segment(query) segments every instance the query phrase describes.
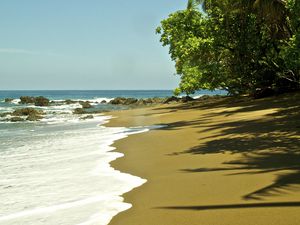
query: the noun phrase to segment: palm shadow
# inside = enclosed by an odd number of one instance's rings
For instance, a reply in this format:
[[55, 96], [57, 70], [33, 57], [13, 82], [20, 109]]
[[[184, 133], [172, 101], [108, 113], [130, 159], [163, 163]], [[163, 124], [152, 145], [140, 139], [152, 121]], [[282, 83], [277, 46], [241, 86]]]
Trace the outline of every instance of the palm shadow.
[[[229, 122], [220, 122], [201, 130], [200, 132], [219, 131], [218, 135], [210, 137], [218, 137], [212, 140], [186, 150], [182, 152], [176, 152], [172, 155], [185, 154], [211, 154], [228, 152], [232, 154], [238, 153], [243, 155], [240, 160], [233, 161], [224, 163], [224, 167], [220, 168], [189, 168], [180, 170], [186, 172], [194, 172], [234, 171], [230, 176], [243, 173], [248, 174], [266, 173], [276, 172], [276, 177], [272, 184], [241, 197], [245, 199], [255, 199], [260, 200], [268, 196], [278, 195], [299, 188], [300, 182], [300, 105], [300, 94], [297, 93], [288, 97], [284, 96], [276, 98], [265, 99], [248, 103], [243, 102], [236, 104], [236, 110], [232, 111], [225, 111], [214, 113], [219, 115], [228, 116], [243, 112], [249, 112], [276, 108], [276, 112], [271, 113], [262, 119], [237, 120]], [[174, 124], [168, 129], [183, 129], [188, 125], [198, 127], [202, 124], [190, 123], [185, 123], [180, 123], [178, 127]]]
[[246, 200], [261, 200], [265, 197], [273, 196], [282, 194], [297, 188], [297, 185], [300, 185], [300, 154], [296, 153], [286, 152], [278, 153], [274, 152], [272, 153], [248, 154], [244, 155], [243, 159], [222, 163], [226, 167], [214, 168], [207, 168], [185, 169], [180, 171], [187, 172], [191, 172], [195, 173], [204, 172], [227, 171], [232, 172], [228, 175], [250, 174], [249, 175], [265, 173], [276, 172], [281, 172], [277, 176], [273, 183], [269, 185], [250, 193], [241, 197]]
[[273, 202], [269, 203], [260, 203], [242, 204], [214, 205], [210, 205], [182, 206], [174, 206], [158, 207], [155, 209], [160, 209], [179, 210], [195, 210], [199, 211], [210, 210], [214, 210], [233, 209], [237, 209], [256, 208], [266, 208], [266, 207], [270, 208], [281, 207], [279, 208], [286, 207], [300, 207], [300, 202]]

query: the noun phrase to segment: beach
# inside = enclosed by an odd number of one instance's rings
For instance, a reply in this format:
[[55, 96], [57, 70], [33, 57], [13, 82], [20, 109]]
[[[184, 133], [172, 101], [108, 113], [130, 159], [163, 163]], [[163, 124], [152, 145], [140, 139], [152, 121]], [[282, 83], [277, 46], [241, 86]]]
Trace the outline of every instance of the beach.
[[124, 155], [113, 151], [115, 147], [111, 146], [115, 141], [140, 132], [146, 132], [153, 127], [142, 128], [106, 127], [105, 123], [110, 120], [111, 116], [104, 116], [102, 112], [123, 109], [130, 106], [107, 103], [113, 100], [117, 101], [119, 95], [124, 96], [132, 100], [135, 96], [148, 102], [155, 96], [163, 96], [171, 94], [171, 90], [155, 91], [93, 91], [89, 90], [73, 91], [64, 90], [58, 91], [0, 91], [0, 194], [1, 198], [0, 209], [0, 224], [7, 225], [31, 224], [90, 225], [107, 225], [113, 216], [131, 207], [131, 204], [124, 203], [121, 195], [146, 182], [144, 179], [115, 170], [110, 166], [110, 162]]
[[115, 127], [132, 127], [154, 125], [160, 125], [158, 128], [145, 133], [135, 134], [114, 143], [117, 152], [123, 152], [125, 156], [110, 163], [116, 169], [148, 180], [145, 184], [124, 195], [125, 202], [132, 204], [132, 208], [119, 214], [111, 220], [110, 225], [242, 225], [293, 225], [300, 224], [300, 156], [299, 152], [300, 142], [300, 112], [299, 108], [300, 96], [299, 92], [275, 97], [255, 100], [248, 98], [235, 99], [231, 98], [209, 99], [205, 101], [194, 101], [186, 103], [173, 103], [159, 106], [112, 112], [107, 113], [114, 117], [106, 126]]

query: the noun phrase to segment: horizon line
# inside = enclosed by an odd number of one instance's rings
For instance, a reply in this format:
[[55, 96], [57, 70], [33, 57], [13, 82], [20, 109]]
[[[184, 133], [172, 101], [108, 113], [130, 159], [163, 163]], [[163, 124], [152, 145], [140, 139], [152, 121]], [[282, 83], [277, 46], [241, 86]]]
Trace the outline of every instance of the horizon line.
[[0, 89], [0, 91], [173, 91], [173, 89]]

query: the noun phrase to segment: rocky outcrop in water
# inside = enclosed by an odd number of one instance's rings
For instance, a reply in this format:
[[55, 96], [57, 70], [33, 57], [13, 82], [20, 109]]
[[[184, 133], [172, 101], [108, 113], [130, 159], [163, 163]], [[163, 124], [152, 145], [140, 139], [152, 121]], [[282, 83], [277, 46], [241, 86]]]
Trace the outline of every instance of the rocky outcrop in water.
[[24, 121], [24, 119], [20, 117], [11, 117], [9, 120], [9, 121], [14, 122], [19, 122]]
[[32, 114], [30, 116], [29, 114], [27, 118], [26, 119], [26, 120], [31, 121], [38, 121], [44, 118], [40, 115]]
[[20, 99], [20, 104], [33, 104], [34, 103], [34, 99], [36, 98], [29, 96], [21, 96]]
[[188, 102], [196, 100], [195, 99], [189, 96], [184, 96], [179, 100], [182, 102]]
[[81, 117], [78, 119], [83, 120], [92, 119], [95, 117], [92, 115], [88, 115], [86, 116]]
[[79, 101], [79, 103], [82, 107], [82, 108], [86, 109], [94, 107], [89, 103], [91, 102], [88, 101]]
[[162, 103], [167, 104], [171, 102], [179, 102], [180, 100], [180, 98], [173, 96], [172, 96], [168, 98]]
[[82, 108], [76, 108], [73, 110], [73, 114], [84, 114], [85, 112], [86, 111]]
[[221, 98], [224, 96], [214, 95], [205, 95], [201, 97], [196, 99], [195, 99], [189, 96], [178, 97], [174, 96], [162, 98], [157, 97], [151, 98], [144, 98], [139, 99], [131, 98], [118, 97], [110, 101], [109, 104], [118, 105], [123, 105], [132, 107], [145, 106], [160, 104], [179, 103], [179, 102], [184, 103], [195, 101], [203, 101], [216, 99]]
[[5, 98], [4, 102], [5, 101], [7, 103], [11, 103], [13, 100], [13, 98]]
[[41, 110], [36, 109], [32, 108], [20, 108], [22, 109], [17, 109], [13, 112], [12, 113], [11, 115], [16, 116], [22, 116], [37, 115], [41, 115], [45, 113]]
[[114, 99], [109, 102], [110, 104], [117, 105], [130, 105], [135, 103], [139, 101], [137, 100], [139, 99], [133, 98], [118, 97]]
[[[14, 117], [11, 118], [10, 117], [10, 121], [15, 117], [16, 117], [27, 116], [26, 120], [31, 121], [38, 121], [44, 117], [41, 116], [45, 113], [41, 110], [30, 108], [23, 108], [21, 109], [17, 109], [13, 112], [9, 114]], [[23, 119], [19, 121], [23, 121], [25, 119]], [[17, 122], [18, 121], [13, 121], [13, 122]], [[17, 118], [13, 119], [15, 120]]]
[[6, 112], [4, 113], [0, 113], [0, 117], [7, 117], [5, 116], [11, 115], [11, 112]]
[[68, 100], [63, 101], [63, 103], [68, 104], [69, 105], [70, 104], [74, 104], [78, 102], [70, 99], [66, 99]]
[[165, 98], [148, 98], [142, 99], [131, 98], [117, 97], [109, 102], [109, 104], [118, 105], [125, 105], [140, 106], [144, 106], [154, 104], [159, 104], [164, 102], [165, 100]]
[[20, 104], [34, 104], [36, 106], [49, 106], [50, 100], [42, 96], [37, 97], [27, 96], [21, 96], [20, 99]]
[[102, 113], [110, 111], [111, 110], [105, 109], [88, 109], [80, 108], [76, 108], [73, 110], [73, 114], [95, 114]]
[[41, 96], [34, 98], [34, 102], [35, 106], [49, 106], [49, 101], [50, 103], [49, 99], [46, 98], [42, 96]]

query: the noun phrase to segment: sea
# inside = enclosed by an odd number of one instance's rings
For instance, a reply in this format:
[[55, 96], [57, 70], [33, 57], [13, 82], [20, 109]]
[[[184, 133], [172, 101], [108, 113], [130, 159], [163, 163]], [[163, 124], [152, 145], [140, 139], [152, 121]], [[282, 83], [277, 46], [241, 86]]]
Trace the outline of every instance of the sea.
[[[140, 127], [108, 127], [104, 125], [112, 118], [109, 114], [95, 114], [91, 119], [82, 119], [82, 115], [73, 114], [73, 109], [82, 107], [77, 101], [89, 101], [94, 108], [110, 111], [124, 109], [124, 106], [115, 106], [105, 103], [117, 97], [129, 97], [140, 98], [165, 97], [173, 95], [171, 90], [107, 90], [103, 91], [93, 90], [68, 90], [12, 91], [0, 91], [0, 114], [13, 111], [20, 108], [30, 107], [42, 110], [46, 113], [40, 121], [31, 121], [9, 122], [9, 115], [0, 118], [0, 225], [107, 225], [115, 215], [131, 207], [131, 203], [125, 203], [121, 195], [145, 183], [146, 179], [118, 171], [110, 166], [110, 162], [124, 156], [111, 145], [116, 141], [138, 133], [147, 132], [152, 129], [156, 129], [160, 126]], [[76, 101], [71, 104], [58, 104], [45, 107], [20, 104], [20, 96], [43, 96], [58, 103], [68, 99]], [[201, 91], [196, 93], [194, 97], [205, 95], [224, 94], [224, 91]], [[12, 98], [12, 102], [5, 102], [5, 98]]]

